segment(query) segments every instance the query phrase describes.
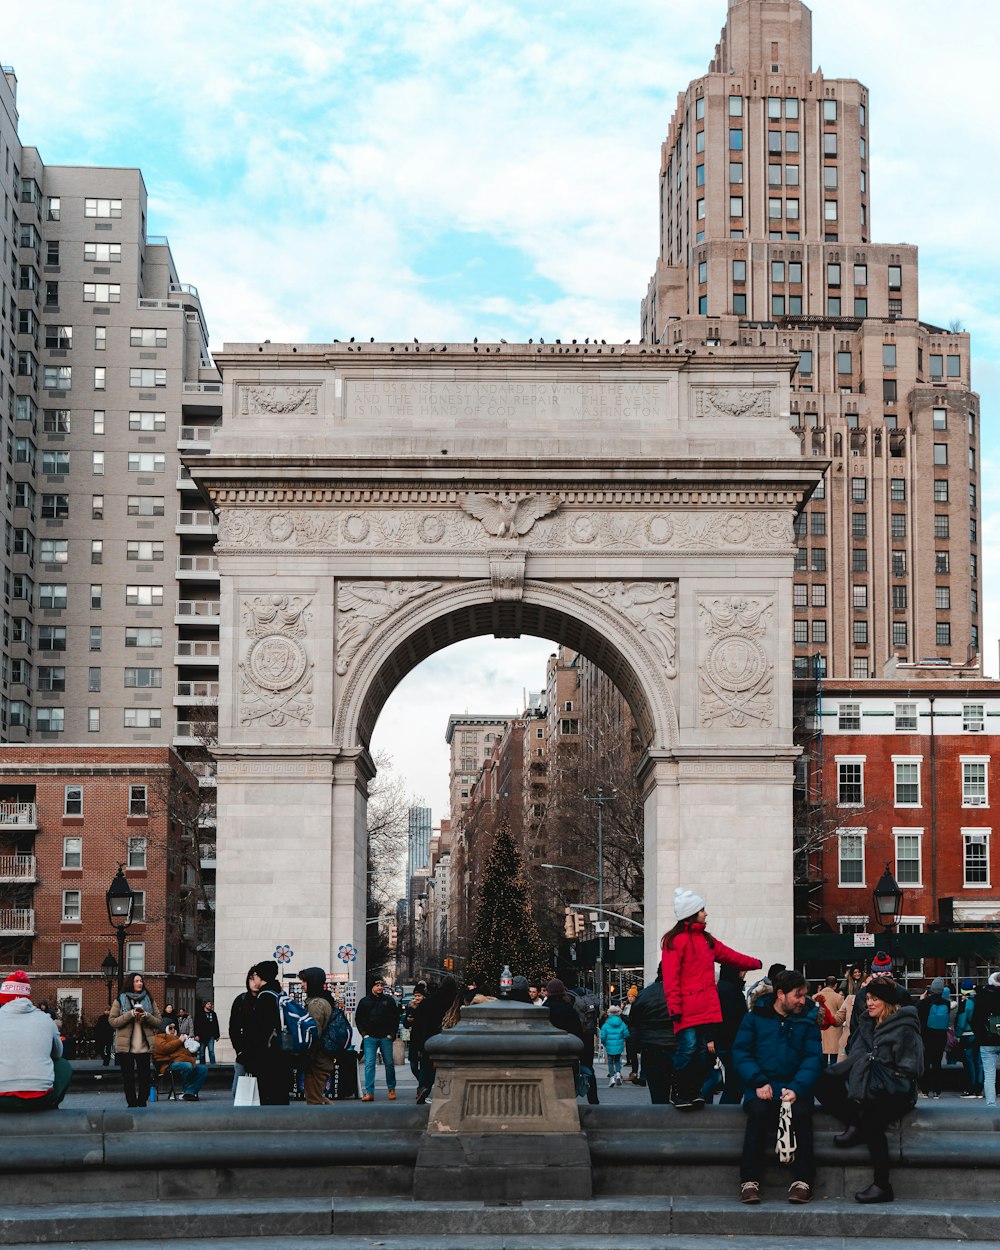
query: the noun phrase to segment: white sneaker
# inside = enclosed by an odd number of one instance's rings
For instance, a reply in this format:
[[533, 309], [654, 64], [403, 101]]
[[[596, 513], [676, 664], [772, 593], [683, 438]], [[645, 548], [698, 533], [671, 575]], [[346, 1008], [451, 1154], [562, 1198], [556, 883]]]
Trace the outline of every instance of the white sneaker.
[[616, 1085], [620, 1087], [623, 1083], [621, 1073], [616, 1074]]
[[608, 1088], [614, 1088], [616, 1084], [615, 1077], [611, 1076], [608, 1084]]

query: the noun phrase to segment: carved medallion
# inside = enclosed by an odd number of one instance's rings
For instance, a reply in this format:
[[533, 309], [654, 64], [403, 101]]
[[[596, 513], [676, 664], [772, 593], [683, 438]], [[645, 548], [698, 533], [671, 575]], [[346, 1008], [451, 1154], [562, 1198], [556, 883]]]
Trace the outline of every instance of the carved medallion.
[[699, 673], [701, 720], [703, 725], [709, 726], [721, 718], [730, 728], [743, 728], [752, 720], [767, 727], [772, 723], [773, 712], [772, 691], [773, 667], [765, 644], [774, 602], [769, 598], [744, 598], [733, 596], [700, 601], [699, 607], [706, 638], [711, 640], [704, 652]]
[[253, 640], [240, 664], [241, 723], [246, 724], [261, 720], [274, 727], [284, 726], [290, 720], [306, 725], [310, 724], [313, 709], [311, 676], [313, 667], [302, 639], [305, 638], [308, 601], [298, 597], [276, 595], [258, 597], [242, 602], [246, 635]]

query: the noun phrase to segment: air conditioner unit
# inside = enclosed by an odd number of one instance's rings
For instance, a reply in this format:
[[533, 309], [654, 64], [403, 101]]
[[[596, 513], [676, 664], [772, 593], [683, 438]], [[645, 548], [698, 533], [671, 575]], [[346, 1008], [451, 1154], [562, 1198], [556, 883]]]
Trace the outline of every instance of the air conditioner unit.
[[983, 806], [987, 805], [987, 800], [986, 796], [970, 796], [964, 800], [963, 806]]
[[971, 722], [966, 726], [967, 732], [979, 732], [984, 730], [984, 722]]

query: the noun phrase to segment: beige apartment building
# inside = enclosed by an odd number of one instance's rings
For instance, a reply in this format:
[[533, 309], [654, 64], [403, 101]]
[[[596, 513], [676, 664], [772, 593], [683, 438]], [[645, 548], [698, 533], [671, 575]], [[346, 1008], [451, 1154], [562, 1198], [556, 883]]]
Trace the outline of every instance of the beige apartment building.
[[799, 356], [788, 417], [806, 453], [830, 462], [823, 483], [798, 519], [794, 633], [796, 675], [880, 676], [890, 660], [978, 663], [981, 645], [981, 481], [978, 396], [971, 390], [969, 337], [957, 327], [935, 327], [919, 320], [917, 247], [874, 242], [871, 214], [871, 116], [868, 90], [854, 79], [827, 79], [813, 64], [810, 10], [798, 0], [730, 0], [727, 21], [708, 71], [681, 94], [662, 149], [660, 169], [660, 255], [642, 307], [642, 339], [680, 353], [723, 355], [732, 345], [772, 346]]
[[[139, 169], [47, 166], [36, 149], [19, 142], [15, 75], [8, 68], [0, 79], [0, 172], [3, 182], [0, 406], [4, 423], [4, 600], [0, 660], [0, 743], [125, 747], [176, 746], [182, 754], [205, 757], [203, 743], [213, 737], [218, 691], [219, 580], [215, 555], [216, 521], [197, 493], [181, 458], [206, 453], [221, 418], [221, 382], [209, 355], [207, 327], [197, 289], [180, 281], [167, 239], [147, 234], [147, 190]], [[214, 866], [214, 766], [196, 758], [190, 761], [206, 796], [202, 814], [203, 871], [210, 883]]]

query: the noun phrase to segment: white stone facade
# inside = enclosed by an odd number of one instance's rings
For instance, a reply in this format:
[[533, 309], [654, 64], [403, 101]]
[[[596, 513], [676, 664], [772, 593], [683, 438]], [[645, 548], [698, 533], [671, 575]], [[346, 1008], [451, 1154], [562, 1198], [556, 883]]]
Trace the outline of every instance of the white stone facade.
[[372, 767], [366, 751], [380, 709], [399, 680], [425, 657], [463, 637], [531, 633], [570, 644], [604, 668], [628, 698], [648, 748], [641, 775], [647, 797], [647, 965], [655, 966], [660, 935], [673, 921], [673, 889], [682, 883], [708, 898], [714, 928], [725, 940], [770, 962], [792, 952], [792, 520], [823, 466], [803, 459], [787, 421], [790, 361], [743, 350], [702, 361], [627, 346], [576, 352], [531, 346], [446, 345], [432, 350], [367, 344], [238, 346], [222, 352], [226, 418], [211, 455], [190, 466], [220, 514], [219, 564], [222, 594], [216, 998], [224, 1006], [242, 987], [247, 967], [285, 943], [295, 951], [291, 970], [309, 963], [340, 970], [339, 949], [350, 944], [361, 952], [352, 969], [361, 979], [364, 957], [365, 792]]

